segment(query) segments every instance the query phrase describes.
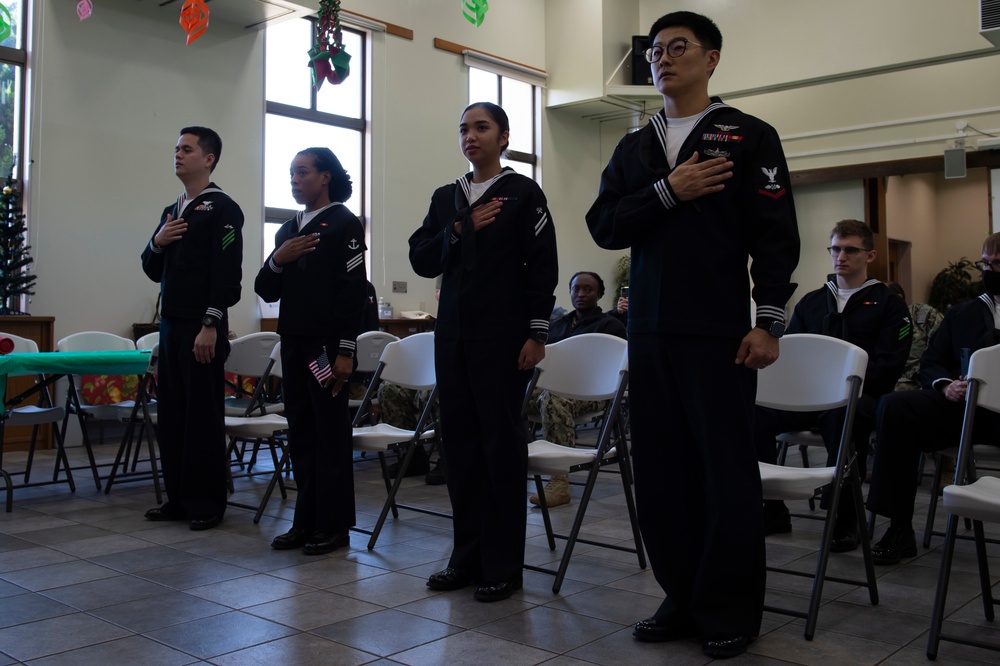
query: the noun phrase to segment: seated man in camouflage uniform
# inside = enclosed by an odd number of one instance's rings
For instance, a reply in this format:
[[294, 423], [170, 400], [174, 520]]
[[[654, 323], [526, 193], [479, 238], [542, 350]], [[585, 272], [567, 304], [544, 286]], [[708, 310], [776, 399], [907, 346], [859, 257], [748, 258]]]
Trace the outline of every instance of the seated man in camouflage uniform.
[[[940, 325], [944, 315], [932, 306], [924, 303], [913, 303], [909, 308], [910, 318], [913, 325], [913, 335], [910, 353], [902, 374], [894, 387], [894, 391], [912, 390], [921, 390], [918, 378], [920, 360], [928, 345], [930, 338]], [[887, 282], [886, 286], [906, 301], [904, 289], [896, 282]]]
[[[570, 292], [574, 310], [555, 320], [550, 326], [548, 345], [583, 333], [604, 333], [626, 338], [626, 328], [617, 318], [602, 312], [597, 302], [605, 293], [604, 282], [598, 274], [591, 272], [579, 272], [572, 276], [570, 283]], [[528, 405], [528, 415], [540, 418], [543, 439], [569, 447], [575, 446], [576, 418], [588, 413], [602, 411], [606, 405], [602, 402], [571, 400], [536, 389]], [[547, 505], [551, 507], [570, 503], [568, 475], [553, 475], [544, 490]], [[534, 505], [540, 504], [537, 495], [532, 495], [528, 500]]]

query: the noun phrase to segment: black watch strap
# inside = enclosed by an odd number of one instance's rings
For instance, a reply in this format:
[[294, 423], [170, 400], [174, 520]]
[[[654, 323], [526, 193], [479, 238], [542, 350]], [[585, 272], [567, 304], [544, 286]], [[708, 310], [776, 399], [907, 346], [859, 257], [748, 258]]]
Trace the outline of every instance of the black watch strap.
[[214, 328], [218, 326], [220, 320], [218, 318], [211, 315], [205, 315], [202, 319], [202, 325], [206, 327]]

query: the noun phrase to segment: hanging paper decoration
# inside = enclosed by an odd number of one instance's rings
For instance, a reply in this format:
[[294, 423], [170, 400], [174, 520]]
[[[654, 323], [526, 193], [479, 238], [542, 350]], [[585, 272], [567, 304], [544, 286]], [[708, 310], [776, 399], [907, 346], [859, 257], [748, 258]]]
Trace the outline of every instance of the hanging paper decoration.
[[181, 10], [179, 22], [181, 26], [185, 31], [187, 35], [186, 45], [190, 45], [204, 34], [209, 24], [209, 9], [204, 0], [185, 0]]
[[92, 0], [80, 0], [77, 4], [76, 11], [78, 17], [80, 21], [85, 20], [91, 16], [93, 8]]
[[318, 90], [326, 80], [335, 85], [340, 84], [348, 77], [351, 57], [344, 49], [342, 38], [342, 30], [339, 18], [341, 0], [320, 0], [316, 25], [315, 46], [308, 52], [314, 87]]
[[0, 4], [0, 43], [6, 40], [11, 34], [13, 21], [10, 13], [8, 9], [5, 5]]
[[485, 15], [489, 8], [489, 4], [487, 0], [463, 0], [463, 16], [477, 28], [482, 25], [485, 19]]

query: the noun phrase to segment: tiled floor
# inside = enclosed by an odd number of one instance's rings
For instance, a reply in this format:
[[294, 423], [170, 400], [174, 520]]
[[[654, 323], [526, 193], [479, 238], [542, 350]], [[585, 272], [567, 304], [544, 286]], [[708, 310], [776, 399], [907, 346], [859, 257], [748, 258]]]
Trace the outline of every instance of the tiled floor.
[[[374, 551], [367, 551], [365, 535], [353, 534], [351, 549], [316, 558], [268, 548], [271, 537], [288, 529], [293, 503], [276, 497], [258, 526], [247, 511], [231, 508], [219, 529], [192, 533], [186, 525], [145, 522], [143, 512], [155, 504], [149, 481], [117, 486], [108, 494], [97, 492], [80, 471], [75, 495], [62, 486], [16, 491], [14, 513], [0, 513], [0, 664], [364, 664], [624, 664], [705, 664], [699, 643], [643, 644], [631, 638], [631, 625], [657, 608], [661, 594], [649, 571], [640, 570], [633, 555], [579, 545], [561, 593], [552, 594], [550, 576], [527, 572], [524, 589], [507, 602], [478, 604], [469, 591], [435, 593], [424, 586], [425, 577], [445, 564], [450, 546], [449, 521], [407, 512], [388, 523]], [[865, 590], [838, 583], [827, 584], [815, 640], [803, 639], [803, 621], [766, 613], [762, 635], [736, 663], [873, 664], [922, 664], [940, 554], [938, 537], [930, 550], [900, 566], [878, 568], [880, 605], [871, 607]], [[960, 544], [948, 604], [950, 629], [1000, 640], [1000, 631], [983, 620], [970, 544]], [[609, 474], [600, 482], [585, 530], [605, 538], [629, 541], [620, 481]], [[805, 571], [814, 568], [818, 523], [799, 518], [792, 534], [769, 538], [768, 557], [772, 564], [793, 563]], [[359, 526], [372, 525], [385, 494], [374, 462], [363, 461], [356, 470]], [[805, 603], [808, 581], [769, 576], [769, 602]], [[447, 508], [446, 490], [411, 477], [402, 490], [409, 502]], [[537, 509], [529, 513], [528, 562], [545, 564], [558, 558], [548, 550]], [[997, 653], [943, 643], [937, 663], [997, 663]], [[852, 575], [862, 571], [860, 554], [832, 555], [830, 571]], [[239, 485], [243, 499], [256, 497], [266, 482], [262, 477]], [[917, 522], [923, 520], [929, 495], [926, 482], [919, 493]], [[576, 504], [554, 510], [555, 520], [564, 526], [571, 518]], [[5, 457], [6, 466], [17, 469], [18, 453]], [[1000, 571], [1000, 557], [993, 556], [993, 571]], [[101, 448], [105, 461], [114, 451]]]

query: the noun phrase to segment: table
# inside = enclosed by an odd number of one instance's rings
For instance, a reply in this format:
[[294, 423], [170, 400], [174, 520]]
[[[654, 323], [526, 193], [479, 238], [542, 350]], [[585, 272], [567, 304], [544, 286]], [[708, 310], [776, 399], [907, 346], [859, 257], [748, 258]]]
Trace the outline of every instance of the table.
[[[0, 399], [4, 406], [3, 414], [0, 418], [0, 447], [2, 447], [3, 425], [8, 409], [19, 404], [32, 395], [46, 388], [63, 376], [68, 376], [71, 386], [67, 396], [67, 414], [64, 418], [61, 435], [65, 433], [69, 410], [75, 410], [83, 428], [83, 416], [76, 393], [73, 389], [73, 374], [144, 375], [149, 364], [151, 354], [149, 350], [132, 350], [126, 351], [54, 352], [22, 353], [0, 356]], [[6, 376], [41, 375], [45, 377], [29, 389], [11, 398], [6, 398]], [[63, 437], [59, 436], [55, 478], [58, 474], [60, 459], [66, 470], [66, 480], [73, 491], [75, 487], [63, 447]], [[84, 436], [84, 441], [97, 487], [101, 487], [96, 464], [88, 440]], [[0, 468], [7, 490], [7, 511], [11, 511], [11, 499], [12, 485], [9, 475]]]

